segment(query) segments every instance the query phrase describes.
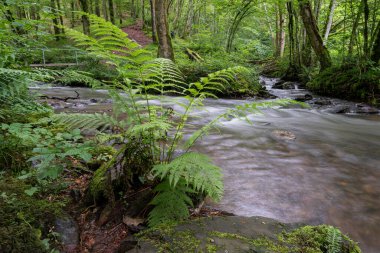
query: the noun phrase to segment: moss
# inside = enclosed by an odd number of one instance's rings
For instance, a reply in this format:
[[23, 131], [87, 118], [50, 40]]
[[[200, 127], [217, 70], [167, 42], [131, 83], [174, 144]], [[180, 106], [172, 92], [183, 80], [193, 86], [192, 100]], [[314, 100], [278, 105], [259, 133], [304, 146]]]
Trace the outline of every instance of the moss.
[[[314, 226], [305, 226], [289, 232], [284, 232], [275, 236], [275, 239], [265, 237], [257, 238], [249, 238], [238, 234], [215, 231], [209, 232], [207, 236], [203, 239], [198, 239], [192, 230], [181, 230], [176, 228], [176, 224], [165, 224], [158, 227], [147, 230], [139, 234], [140, 239], [149, 243], [155, 247], [160, 252], [208, 252], [213, 253], [223, 249], [223, 245], [214, 242], [214, 238], [227, 239], [222, 241], [227, 245], [233, 241], [241, 241], [237, 245], [241, 244], [248, 245], [250, 249], [261, 252], [292, 253], [330, 253], [334, 252], [345, 253], [361, 253], [361, 251], [356, 243], [341, 233], [338, 229], [328, 225]], [[334, 233], [332, 238], [330, 233]]]
[[375, 104], [379, 104], [380, 98], [380, 69], [364, 63], [359, 65], [355, 62], [349, 62], [342, 65], [329, 68], [315, 76], [306, 86], [319, 94], [337, 97], [346, 99], [361, 100]]
[[[284, 253], [302, 252], [309, 253], [330, 253], [334, 252], [345, 253], [361, 253], [361, 251], [357, 244], [349, 238], [341, 233], [338, 229], [327, 225], [322, 225], [318, 226], [305, 226], [288, 233], [283, 232], [277, 236], [277, 241], [266, 238], [259, 238], [251, 242], [256, 246], [262, 247], [275, 252]], [[335, 233], [334, 237], [330, 237], [330, 233]]]
[[5, 178], [0, 181], [0, 252], [45, 252], [46, 248], [41, 238], [46, 237], [48, 233], [47, 227], [53, 222], [56, 216], [60, 215], [62, 204], [57, 202], [53, 202], [33, 196], [28, 196], [23, 192], [30, 187], [19, 180], [9, 178]]
[[201, 240], [197, 239], [193, 231], [187, 230], [181, 231], [175, 230], [176, 224], [174, 223], [167, 223], [147, 230], [139, 234], [140, 238], [150, 243], [157, 248], [159, 253], [170, 252], [181, 252], [186, 253], [201, 252]]

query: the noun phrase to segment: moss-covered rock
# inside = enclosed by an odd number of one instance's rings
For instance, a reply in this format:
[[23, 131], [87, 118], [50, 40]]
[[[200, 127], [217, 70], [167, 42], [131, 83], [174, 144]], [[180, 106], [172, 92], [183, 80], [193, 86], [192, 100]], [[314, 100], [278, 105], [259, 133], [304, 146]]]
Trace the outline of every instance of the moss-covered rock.
[[128, 252], [142, 252], [146, 253], [155, 252], [205, 252], [210, 253], [223, 252], [252, 252], [309, 253], [361, 253], [357, 244], [344, 235], [337, 229], [331, 226], [324, 225], [318, 226], [302, 226], [299, 224], [284, 224], [269, 218], [257, 217], [248, 218], [244, 217], [233, 216], [231, 217], [219, 217], [203, 218], [178, 225], [170, 224], [147, 230], [139, 235], [139, 246]]

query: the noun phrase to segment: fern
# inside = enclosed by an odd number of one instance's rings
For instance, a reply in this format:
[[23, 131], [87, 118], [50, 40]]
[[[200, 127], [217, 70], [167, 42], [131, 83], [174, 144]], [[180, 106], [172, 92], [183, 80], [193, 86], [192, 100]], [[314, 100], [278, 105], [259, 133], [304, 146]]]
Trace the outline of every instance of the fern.
[[120, 128], [123, 127], [123, 122], [115, 119], [115, 118], [104, 113], [102, 114], [97, 113], [93, 114], [70, 114], [60, 113], [62, 114], [57, 114], [53, 116], [53, 120], [64, 125], [70, 129], [76, 129], [89, 130], [98, 129], [99, 131], [103, 131], [111, 128], [118, 127]]
[[326, 240], [327, 246], [327, 253], [339, 253], [341, 252], [342, 244], [342, 235], [339, 229], [336, 228], [332, 226], [328, 226], [327, 236]]
[[168, 164], [160, 164], [153, 167], [152, 172], [154, 176], [158, 177], [162, 180], [167, 178], [172, 187], [176, 187], [178, 183], [182, 180], [195, 191], [198, 192], [204, 193], [216, 201], [221, 199], [223, 192], [223, 186], [221, 170], [218, 166], [213, 165], [209, 157], [205, 155], [197, 153], [190, 152], [182, 155], [176, 158]]
[[95, 79], [91, 76], [92, 74], [87, 72], [76, 70], [64, 69], [66, 70], [55, 70], [39, 68], [40, 69], [35, 69], [31, 72], [37, 74], [36, 80], [44, 81], [48, 81], [64, 85], [77, 84], [88, 86], [94, 88], [98, 88], [103, 85], [100, 81]]
[[143, 81], [147, 90], [152, 89], [159, 93], [163, 93], [164, 89], [166, 92], [169, 88], [169, 92], [183, 94], [184, 87], [187, 87], [183, 75], [175, 63], [168, 59], [162, 58], [158, 58], [144, 65], [142, 69], [143, 75]]
[[174, 187], [166, 180], [155, 187], [154, 191], [158, 193], [153, 199], [150, 204], [154, 206], [153, 210], [149, 214], [148, 218], [149, 226], [153, 227], [158, 225], [164, 223], [186, 219], [189, 215], [188, 206], [193, 206], [192, 200], [188, 196], [189, 194], [194, 193], [191, 189], [187, 187], [183, 181], [177, 183], [176, 187]]
[[66, 28], [67, 34], [70, 37], [75, 41], [78, 46], [83, 46], [92, 54], [102, 58], [119, 66], [122, 66], [126, 68], [132, 69], [146, 61], [151, 59], [150, 54], [144, 50], [135, 42], [128, 38], [127, 34], [119, 28], [111, 23], [93, 14], [89, 14], [83, 13], [83, 15], [87, 15], [91, 24], [92, 32], [92, 36], [88, 36], [82, 33], [72, 29]]

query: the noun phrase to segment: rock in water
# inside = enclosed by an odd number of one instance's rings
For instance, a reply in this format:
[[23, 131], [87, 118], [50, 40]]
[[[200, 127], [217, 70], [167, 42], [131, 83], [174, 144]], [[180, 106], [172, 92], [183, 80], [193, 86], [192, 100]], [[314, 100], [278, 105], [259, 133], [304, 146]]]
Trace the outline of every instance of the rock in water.
[[295, 134], [292, 133], [292, 132], [284, 130], [274, 130], [272, 133], [274, 136], [280, 139], [289, 140], [295, 140], [296, 138]]

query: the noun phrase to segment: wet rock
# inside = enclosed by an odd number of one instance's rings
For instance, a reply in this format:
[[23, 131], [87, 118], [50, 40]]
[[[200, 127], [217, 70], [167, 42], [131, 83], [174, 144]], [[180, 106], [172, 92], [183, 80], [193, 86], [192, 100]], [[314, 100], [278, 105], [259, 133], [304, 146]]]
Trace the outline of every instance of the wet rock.
[[273, 89], [295, 89], [296, 86], [294, 82], [287, 82], [281, 81], [277, 83], [272, 86]]
[[98, 220], [97, 223], [100, 226], [102, 226], [106, 224], [110, 221], [113, 209], [111, 206], [112, 205], [107, 205], [102, 211]]
[[323, 106], [331, 105], [332, 103], [332, 101], [331, 100], [322, 98], [323, 99], [319, 99], [315, 101], [314, 100], [314, 104], [318, 105]]
[[[147, 238], [143, 238], [139, 240], [137, 247], [127, 252], [130, 253], [149, 253], [158, 252], [157, 245], [153, 242], [156, 241], [165, 244], [174, 252], [209, 252], [207, 249], [213, 248], [218, 250], [215, 252], [269, 252], [248, 242], [250, 240], [260, 238], [264, 236], [268, 238], [275, 239], [277, 234], [283, 231], [289, 231], [300, 226], [293, 224], [284, 224], [269, 218], [257, 217], [246, 217], [230, 216], [228, 217], [215, 217], [203, 218], [185, 223], [173, 228], [173, 231], [168, 233], [164, 231], [153, 231]], [[241, 239], [246, 238], [247, 240]]]
[[64, 252], [76, 252], [76, 249], [79, 243], [79, 233], [78, 226], [76, 222], [71, 216], [67, 215], [63, 217], [58, 218], [55, 222], [55, 226], [56, 232], [60, 234], [60, 238], [61, 242], [62, 243], [64, 248]]
[[379, 114], [379, 110], [373, 107], [367, 105], [361, 104], [357, 104], [356, 107], [355, 113], [356, 111], [356, 113], [369, 114]]
[[114, 252], [117, 253], [124, 253], [135, 248], [137, 246], [138, 242], [138, 240], [132, 235], [128, 235], [126, 239], [125, 239], [121, 242], [119, 248]]
[[296, 138], [295, 134], [291, 133], [293, 132], [282, 130], [274, 130], [272, 133], [274, 136], [280, 139], [289, 140], [295, 140]]
[[305, 102], [313, 99], [312, 95], [308, 94], [304, 94], [306, 95], [301, 95], [294, 98], [294, 100], [301, 102]]
[[342, 114], [346, 113], [350, 113], [351, 111], [351, 110], [350, 106], [346, 105], [338, 105], [338, 106], [331, 108], [328, 110], [326, 110], [330, 113]]

